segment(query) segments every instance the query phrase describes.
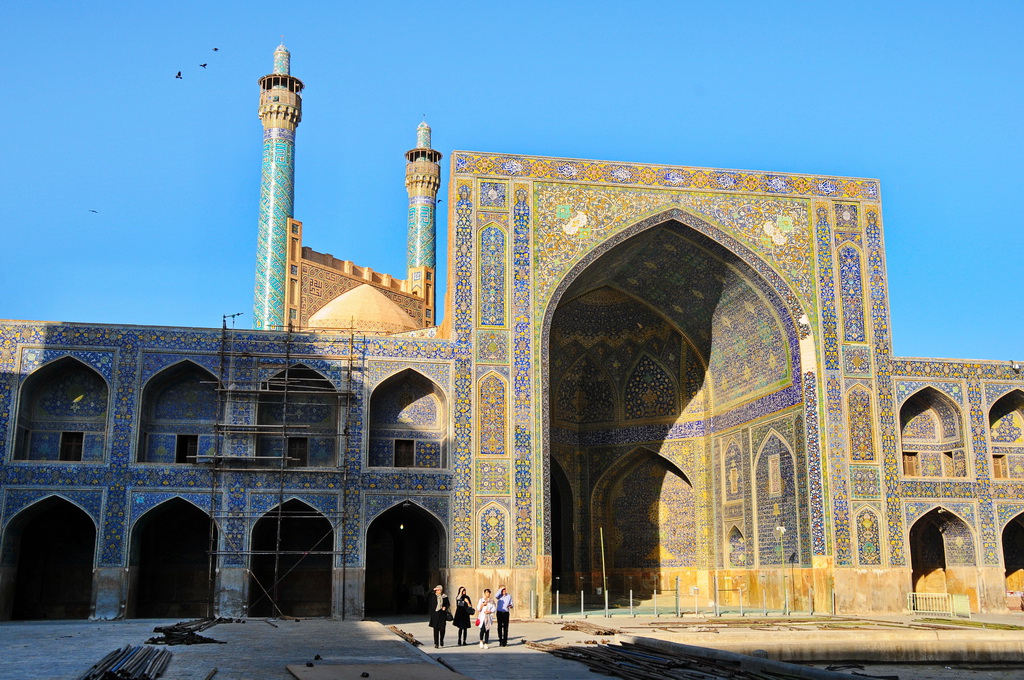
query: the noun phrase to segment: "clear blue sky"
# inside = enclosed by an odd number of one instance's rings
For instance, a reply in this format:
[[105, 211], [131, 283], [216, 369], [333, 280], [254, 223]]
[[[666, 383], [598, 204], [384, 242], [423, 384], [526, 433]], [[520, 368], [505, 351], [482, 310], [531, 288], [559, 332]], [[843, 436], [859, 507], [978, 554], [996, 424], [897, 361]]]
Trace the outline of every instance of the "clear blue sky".
[[[222, 313], [246, 312], [239, 325], [250, 326], [261, 150], [257, 79], [272, 68], [272, 53], [282, 35], [292, 54], [292, 72], [307, 84], [297, 142], [296, 217], [304, 222], [307, 245], [403, 277], [406, 206], [403, 153], [415, 144], [415, 128], [425, 113], [446, 160], [454, 149], [880, 178], [882, 189], [895, 351], [898, 356], [1024, 360], [1022, 196], [1022, 97], [1024, 2], [525, 2], [42, 2], [10, 2], [5, 8], [5, 158], [2, 166], [4, 265], [0, 271], [0, 318], [218, 327]], [[439, 216], [439, 243], [446, 243], [444, 215]]]

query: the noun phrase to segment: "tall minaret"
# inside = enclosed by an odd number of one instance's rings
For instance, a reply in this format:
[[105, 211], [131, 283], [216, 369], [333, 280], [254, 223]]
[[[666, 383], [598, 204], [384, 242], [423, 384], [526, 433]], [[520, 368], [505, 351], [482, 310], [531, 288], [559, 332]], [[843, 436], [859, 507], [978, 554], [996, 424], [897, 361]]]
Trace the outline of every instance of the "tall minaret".
[[285, 297], [290, 243], [289, 222], [293, 215], [294, 191], [294, 145], [297, 126], [301, 119], [301, 92], [304, 86], [302, 81], [290, 75], [290, 54], [282, 43], [274, 52], [274, 71], [259, 80], [261, 90], [258, 114], [264, 127], [261, 190], [258, 234], [253, 328], [258, 329], [279, 330], [285, 327]]
[[417, 127], [417, 147], [405, 153], [407, 162], [405, 183], [409, 197], [407, 256], [408, 278], [412, 292], [425, 299], [424, 318], [426, 326], [435, 326], [435, 276], [436, 242], [435, 216], [436, 198], [440, 183], [440, 167], [438, 162], [443, 154], [431, 148], [431, 127], [424, 121]]

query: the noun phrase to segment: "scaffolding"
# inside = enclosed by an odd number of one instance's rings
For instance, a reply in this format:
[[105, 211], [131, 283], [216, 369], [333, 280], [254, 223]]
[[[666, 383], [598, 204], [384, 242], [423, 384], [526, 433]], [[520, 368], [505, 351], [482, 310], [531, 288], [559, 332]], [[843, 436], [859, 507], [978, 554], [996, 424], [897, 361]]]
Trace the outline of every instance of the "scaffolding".
[[[284, 579], [310, 555], [330, 555], [332, 573], [339, 555], [342, 567], [341, 619], [345, 620], [347, 562], [344, 538], [339, 542], [341, 549], [282, 550], [282, 526], [290, 519], [327, 519], [330, 530], [311, 547], [315, 548], [346, 524], [349, 483], [347, 457], [350, 446], [350, 422], [355, 395], [354, 376], [365, 368], [364, 342], [350, 329], [316, 329], [317, 334], [329, 333], [348, 334], [345, 351], [325, 355], [295, 352], [298, 344], [309, 342], [313, 334], [291, 325], [270, 337], [264, 334], [249, 335], [244, 350], [236, 349], [236, 330], [227, 324], [235, 315], [223, 316], [219, 351], [218, 418], [214, 427], [212, 452], [197, 455], [197, 462], [210, 468], [209, 602], [207, 616], [216, 616], [218, 563], [231, 556], [239, 558], [251, 587], [259, 587], [259, 598], [248, 597], [245, 614], [267, 599], [275, 616], [286, 616], [279, 605], [279, 587]], [[291, 487], [288, 480], [315, 471], [340, 470], [342, 476], [339, 509], [335, 513], [284, 513], [285, 499]], [[276, 505], [272, 511], [256, 514], [230, 510], [224, 497], [227, 473], [272, 473], [275, 479]], [[226, 529], [231, 522], [240, 522], [248, 531], [264, 518], [275, 522], [273, 548], [261, 551], [234, 539]], [[299, 421], [292, 413], [311, 400], [334, 401], [334, 427], [330, 434]], [[341, 364], [340, 386], [305, 366], [310, 359], [327, 359]], [[310, 434], [321, 440], [329, 440], [329, 449], [334, 451], [333, 460], [310, 466]], [[253, 557], [271, 556], [273, 566], [270, 584], [262, 584], [253, 571]], [[294, 558], [290, 567], [282, 572], [282, 557]], [[264, 417], [264, 409], [271, 409], [278, 418]]]

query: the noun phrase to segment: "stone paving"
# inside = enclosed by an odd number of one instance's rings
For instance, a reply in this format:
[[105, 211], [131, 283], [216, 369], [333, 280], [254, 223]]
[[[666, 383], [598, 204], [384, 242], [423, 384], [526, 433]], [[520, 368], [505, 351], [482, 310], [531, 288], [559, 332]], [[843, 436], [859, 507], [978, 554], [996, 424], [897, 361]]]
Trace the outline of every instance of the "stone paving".
[[[478, 647], [475, 629], [470, 629], [470, 646], [456, 646], [456, 630], [449, 626], [444, 649], [433, 649], [431, 632], [424, 618], [397, 617], [375, 621], [345, 621], [316, 619], [267, 621], [252, 618], [243, 623], [223, 623], [206, 630], [202, 634], [225, 643], [170, 647], [174, 656], [163, 678], [170, 680], [204, 680], [215, 667], [214, 680], [294, 680], [284, 666], [291, 664], [325, 664], [366, 663], [370, 664], [441, 663], [474, 680], [514, 679], [591, 680], [596, 676], [583, 665], [528, 648], [525, 641], [577, 644], [586, 640], [614, 642], [614, 636], [597, 638], [582, 632], [561, 630], [564, 620], [512, 620], [509, 646], [501, 648], [494, 641], [487, 651]], [[164, 620], [133, 620], [108, 622], [69, 621], [53, 622], [0, 622], [0, 680], [74, 680], [107, 653], [126, 644], [140, 644], [153, 635], [153, 627], [175, 622]], [[942, 664], [864, 664], [864, 668], [847, 670], [872, 675], [898, 675], [901, 680], [1007, 680], [1024, 677], [1023, 659], [1012, 663]], [[716, 620], [662, 620], [601, 617], [587, 619], [590, 623], [617, 627], [629, 634], [680, 640], [698, 636]], [[417, 638], [424, 646], [416, 648], [389, 631], [385, 626], [394, 625]], [[746, 629], [740, 634], [766, 640], [779, 637], [774, 631]], [[990, 621], [1023, 624], [1024, 616], [987, 616]], [[909, 622], [909, 617], [885, 617], [891, 622]], [[851, 637], [863, 636], [863, 631], [850, 630]]]

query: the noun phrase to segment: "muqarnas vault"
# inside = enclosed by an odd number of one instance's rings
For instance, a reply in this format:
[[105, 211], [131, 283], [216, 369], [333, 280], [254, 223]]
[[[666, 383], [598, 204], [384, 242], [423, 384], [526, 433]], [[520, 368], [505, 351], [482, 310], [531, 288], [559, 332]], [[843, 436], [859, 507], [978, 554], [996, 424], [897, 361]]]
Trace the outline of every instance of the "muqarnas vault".
[[9, 321], [0, 324], [0, 528], [0, 618], [275, 616], [357, 616], [415, 610], [422, 587], [442, 582], [476, 591], [505, 582], [533, 614], [601, 602], [650, 602], [656, 593], [697, 593], [698, 604], [844, 612], [901, 611], [920, 593], [958, 595], [972, 610], [999, 611], [1024, 588], [1024, 381], [1015, 363], [892, 357], [879, 183], [875, 180], [607, 162], [454, 151], [447, 161], [447, 287], [443, 324], [435, 324], [435, 217], [442, 159], [424, 122], [406, 159], [408, 269], [403, 280], [306, 247], [293, 208], [294, 155], [304, 84], [290, 73], [290, 56], [282, 45], [274, 54], [274, 72], [259, 80], [264, 142], [252, 331]]

